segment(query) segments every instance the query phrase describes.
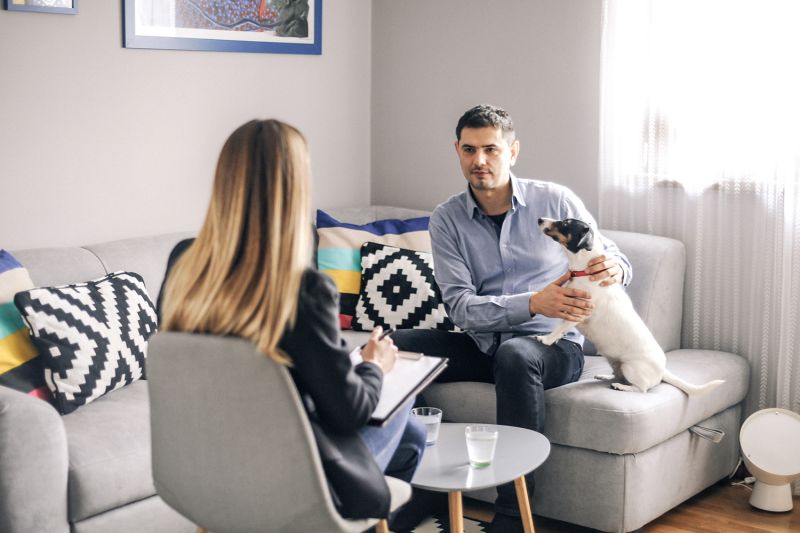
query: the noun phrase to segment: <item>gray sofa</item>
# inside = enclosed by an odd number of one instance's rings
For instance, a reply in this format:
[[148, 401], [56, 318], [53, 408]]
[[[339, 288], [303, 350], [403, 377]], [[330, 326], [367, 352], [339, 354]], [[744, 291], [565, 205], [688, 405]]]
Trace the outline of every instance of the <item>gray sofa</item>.
[[[678, 241], [662, 237], [619, 231], [604, 231], [628, 256], [634, 267], [634, 279], [628, 290], [634, 305], [667, 354], [669, 369], [691, 382], [701, 383], [714, 379], [725, 379], [725, 383], [709, 395], [690, 398], [674, 387], [662, 383], [645, 394], [625, 393], [610, 389], [608, 382], [594, 380], [593, 375], [610, 373], [610, 368], [602, 356], [587, 355], [583, 374], [578, 382], [547, 391], [545, 434], [553, 445], [549, 459], [537, 470], [533, 513], [539, 515], [609, 532], [631, 531], [639, 528], [732, 472], [739, 460], [738, 433], [741, 421], [741, 404], [748, 390], [749, 368], [744, 358], [734, 354], [704, 350], [680, 349], [685, 259], [684, 246]], [[425, 402], [443, 409], [445, 422], [495, 422], [495, 388], [490, 384], [464, 382], [432, 385], [424, 392]], [[425, 215], [424, 211], [375, 208], [329, 210], [337, 220], [360, 224], [382, 218], [406, 218]], [[364, 342], [364, 332], [344, 332], [351, 345]], [[706, 427], [726, 434], [717, 444], [708, 439]], [[494, 501], [493, 490], [470, 494], [478, 499]], [[587, 343], [586, 354], [595, 354], [594, 348]]]
[[[188, 533], [196, 531], [194, 525], [166, 505], [156, 493], [151, 475], [149, 413], [147, 382], [141, 380], [106, 395], [64, 417], [42, 400], [0, 386], [0, 531], [4, 533], [61, 532], [100, 533]], [[10, 251], [27, 268], [36, 286], [58, 285], [95, 279], [113, 271], [126, 270], [141, 273], [152, 298], [159, 292], [169, 251], [185, 234], [172, 234], [111, 242], [94, 246]]]
[[[708, 396], [689, 399], [672, 386], [661, 384], [646, 394], [620, 393], [590, 378], [608, 369], [602, 357], [588, 357], [582, 381], [547, 392], [547, 436], [552, 442], [551, 456], [538, 471], [534, 513], [607, 531], [629, 531], [639, 527], [728, 474], [737, 465], [741, 401], [747, 392], [748, 366], [742, 357], [727, 353], [680, 349], [684, 252], [682, 244], [669, 239], [622, 232], [607, 232], [633, 260], [636, 278], [629, 290], [636, 306], [668, 354], [669, 368], [695, 383], [721, 377], [727, 383]], [[109, 394], [63, 417], [43, 401], [0, 386], [0, 531], [5, 533], [52, 532], [192, 532], [195, 527], [165, 504], [156, 493], [151, 476], [147, 381], [140, 381]], [[121, 269], [141, 273], [153, 298], [159, 292], [169, 251], [185, 234], [169, 234], [81, 247], [11, 251], [29, 271], [34, 282], [39, 286], [81, 282]], [[495, 421], [494, 387], [478, 383], [433, 384], [425, 393], [426, 401], [442, 408], [448, 421]], [[417, 216], [425, 212], [383, 207], [330, 210], [337, 219], [360, 223], [380, 218]], [[718, 445], [695, 434], [691, 427], [698, 425], [723, 430], [726, 435]], [[344, 332], [351, 344], [362, 342], [364, 333]], [[485, 500], [494, 499], [491, 491], [474, 495]]]

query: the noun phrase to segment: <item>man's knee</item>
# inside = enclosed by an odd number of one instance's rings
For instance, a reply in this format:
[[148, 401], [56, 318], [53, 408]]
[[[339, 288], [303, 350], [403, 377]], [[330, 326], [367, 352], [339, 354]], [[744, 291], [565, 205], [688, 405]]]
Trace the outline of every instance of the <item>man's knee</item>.
[[542, 349], [527, 338], [520, 337], [511, 339], [501, 344], [497, 350], [494, 357], [494, 362], [495, 374], [501, 373], [508, 375], [520, 374], [525, 376], [531, 372], [541, 374], [543, 362], [542, 355]]

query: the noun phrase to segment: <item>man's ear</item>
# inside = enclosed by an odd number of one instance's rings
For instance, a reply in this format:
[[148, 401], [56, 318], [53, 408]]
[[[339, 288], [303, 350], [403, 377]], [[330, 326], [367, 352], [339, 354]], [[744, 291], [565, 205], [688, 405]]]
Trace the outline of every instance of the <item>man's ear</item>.
[[510, 148], [511, 150], [510, 166], [514, 166], [515, 163], [519, 154], [520, 144], [519, 146], [519, 141], [515, 139]]
[[458, 156], [460, 157], [459, 140], [456, 140], [454, 144], [455, 150]]

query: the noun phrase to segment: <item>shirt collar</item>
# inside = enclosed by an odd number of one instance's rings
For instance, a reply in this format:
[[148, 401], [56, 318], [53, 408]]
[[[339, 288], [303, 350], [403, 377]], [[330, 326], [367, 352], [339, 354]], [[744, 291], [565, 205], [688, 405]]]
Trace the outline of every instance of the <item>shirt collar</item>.
[[517, 205], [527, 206], [518, 178], [512, 173], [510, 176], [511, 186], [512, 184], [512, 210], [516, 208]]
[[[510, 179], [512, 190], [512, 204], [511, 211], [514, 211], [518, 205], [527, 206], [518, 180], [512, 172], [510, 175]], [[474, 218], [482, 212], [479, 206], [475, 200], [468, 183], [466, 198], [466, 210], [469, 217]]]

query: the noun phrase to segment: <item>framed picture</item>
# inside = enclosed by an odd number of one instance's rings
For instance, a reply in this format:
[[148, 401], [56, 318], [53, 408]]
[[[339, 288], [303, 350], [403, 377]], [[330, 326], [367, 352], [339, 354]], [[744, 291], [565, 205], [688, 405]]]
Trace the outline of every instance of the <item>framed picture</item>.
[[124, 0], [124, 47], [131, 48], [301, 54], [321, 54], [322, 0]]
[[65, 14], [77, 14], [79, 0], [5, 0], [5, 6], [8, 11], [26, 11], [50, 13]]

